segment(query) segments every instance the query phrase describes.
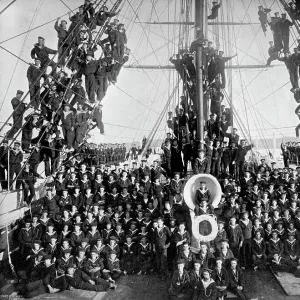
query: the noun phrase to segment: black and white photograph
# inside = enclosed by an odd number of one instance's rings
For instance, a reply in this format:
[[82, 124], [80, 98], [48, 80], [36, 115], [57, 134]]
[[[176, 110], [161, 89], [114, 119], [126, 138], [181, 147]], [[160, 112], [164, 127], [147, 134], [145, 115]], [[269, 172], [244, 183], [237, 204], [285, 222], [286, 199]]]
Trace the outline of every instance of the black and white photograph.
[[300, 300], [300, 0], [0, 0], [0, 299], [117, 300]]

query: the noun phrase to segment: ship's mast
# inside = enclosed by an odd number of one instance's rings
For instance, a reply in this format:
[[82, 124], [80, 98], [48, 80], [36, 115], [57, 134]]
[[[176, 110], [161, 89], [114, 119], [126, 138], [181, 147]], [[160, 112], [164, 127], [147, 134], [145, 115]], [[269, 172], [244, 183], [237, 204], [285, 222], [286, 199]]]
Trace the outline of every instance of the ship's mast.
[[[204, 139], [204, 111], [203, 88], [203, 59], [202, 61], [203, 45], [197, 42], [195, 59], [196, 71], [196, 99], [197, 121], [197, 138], [200, 142]], [[195, 39], [200, 38], [199, 31], [204, 36], [206, 32], [207, 24], [207, 0], [195, 0]], [[204, 147], [202, 143], [200, 143], [200, 148]]]

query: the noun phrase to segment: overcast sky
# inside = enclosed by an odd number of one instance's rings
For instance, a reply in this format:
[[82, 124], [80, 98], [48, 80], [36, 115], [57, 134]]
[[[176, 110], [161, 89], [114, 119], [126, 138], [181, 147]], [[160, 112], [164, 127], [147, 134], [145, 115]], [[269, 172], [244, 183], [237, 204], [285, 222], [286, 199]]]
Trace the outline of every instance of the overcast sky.
[[[110, 86], [108, 93], [103, 102], [103, 120], [105, 124], [105, 136], [101, 136], [95, 131], [93, 138], [94, 142], [130, 142], [142, 139], [144, 135], [148, 135], [157, 120], [177, 81], [177, 75], [174, 71], [150, 70], [137, 70], [123, 69], [120, 74], [116, 86]], [[296, 105], [291, 92], [287, 70], [283, 67], [275, 67], [270, 69], [242, 69], [233, 71], [233, 103], [242, 121], [254, 140], [263, 135], [270, 138], [275, 132], [277, 137], [294, 136], [294, 128], [298, 123], [298, 119], [294, 112]], [[166, 65], [169, 59], [178, 49], [180, 26], [148, 25], [140, 22], [149, 21], [180, 21], [180, 0], [126, 0], [119, 17], [127, 29], [128, 45], [132, 52], [129, 64]], [[59, 0], [24, 0], [16, 2], [0, 15], [0, 45], [19, 56], [27, 62], [31, 62], [30, 52], [39, 35], [46, 38], [46, 46], [57, 49], [57, 35], [53, 27], [54, 21], [47, 25], [3, 43], [7, 39], [52, 20], [67, 13], [69, 9]], [[208, 39], [220, 44], [220, 49], [225, 49], [225, 57], [237, 53], [239, 57], [232, 59], [232, 64], [247, 65], [266, 64], [268, 43], [273, 37], [269, 29], [265, 38], [258, 24], [240, 26], [225, 26], [216, 28], [209, 26]], [[0, 48], [1, 53], [0, 58], [0, 108], [3, 101], [2, 109], [0, 113], [0, 121], [5, 121], [12, 111], [10, 102], [17, 89], [28, 90], [26, 75], [28, 66]], [[257, 9], [260, 1], [256, 0], [250, 2], [245, 0], [222, 0], [223, 6], [217, 21], [258, 22]], [[72, 10], [82, 4], [84, 0], [63, 0]], [[272, 5], [272, 12], [281, 11], [275, 0], [265, 0], [268, 7]], [[157, 138], [165, 135], [165, 121], [157, 133]], [[12, 0], [1, 0], [0, 9], [1, 10]], [[172, 107], [178, 102], [179, 92], [176, 92], [176, 97], [171, 101]], [[291, 38], [290, 46], [297, 37], [293, 34]], [[108, 6], [111, 7], [113, 1], [108, 1]], [[62, 17], [67, 20], [67, 16]]]

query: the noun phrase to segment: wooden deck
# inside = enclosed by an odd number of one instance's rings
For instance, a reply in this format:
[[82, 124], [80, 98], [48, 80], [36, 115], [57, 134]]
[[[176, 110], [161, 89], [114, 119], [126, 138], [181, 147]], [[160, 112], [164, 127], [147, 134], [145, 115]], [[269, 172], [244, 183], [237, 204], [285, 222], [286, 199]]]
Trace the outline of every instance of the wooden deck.
[[[48, 299], [97, 300], [163, 300], [168, 299], [167, 290], [170, 281], [161, 281], [156, 275], [147, 275], [145, 276], [124, 276], [118, 283], [118, 287], [116, 291], [110, 291], [106, 293], [100, 293], [81, 291], [76, 291], [60, 293], [54, 295], [47, 294], [35, 299]], [[247, 282], [245, 291], [248, 299], [267, 300], [299, 300], [300, 296], [288, 296], [284, 291], [275, 277], [270, 271], [246, 271], [246, 282]], [[9, 284], [7, 284], [1, 291], [0, 299], [8, 299], [9, 295], [14, 291], [16, 291], [16, 286]]]

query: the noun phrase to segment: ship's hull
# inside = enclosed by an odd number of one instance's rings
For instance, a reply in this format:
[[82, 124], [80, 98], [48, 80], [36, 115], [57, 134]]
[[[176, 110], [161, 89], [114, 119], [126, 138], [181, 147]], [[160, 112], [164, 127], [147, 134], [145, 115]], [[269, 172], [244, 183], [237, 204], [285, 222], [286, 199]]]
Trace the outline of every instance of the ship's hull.
[[[0, 265], [2, 266], [7, 261], [8, 255], [8, 248], [11, 254], [15, 252], [18, 248], [17, 235], [18, 230], [18, 226], [14, 226], [18, 220], [23, 217], [25, 213], [28, 209], [26, 205], [24, 205], [23, 193], [22, 189], [9, 192], [0, 192]], [[40, 184], [35, 190], [35, 196], [33, 200], [39, 199], [45, 195], [45, 184]], [[7, 240], [9, 243], [9, 248], [7, 244]]]

